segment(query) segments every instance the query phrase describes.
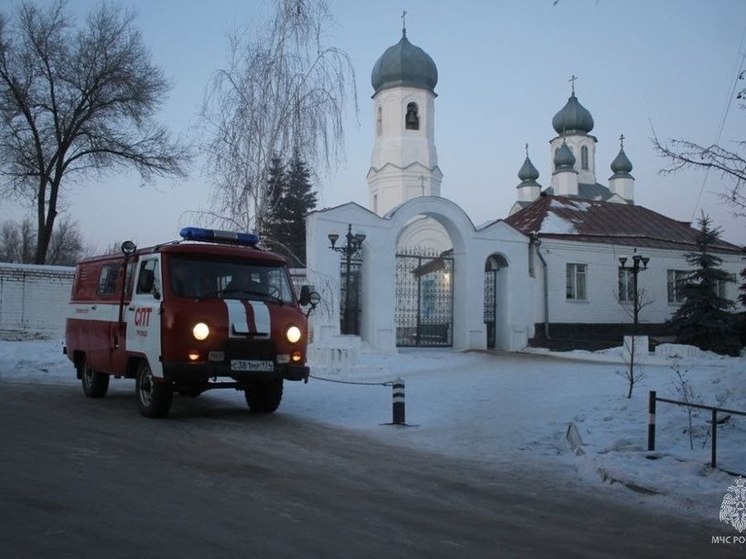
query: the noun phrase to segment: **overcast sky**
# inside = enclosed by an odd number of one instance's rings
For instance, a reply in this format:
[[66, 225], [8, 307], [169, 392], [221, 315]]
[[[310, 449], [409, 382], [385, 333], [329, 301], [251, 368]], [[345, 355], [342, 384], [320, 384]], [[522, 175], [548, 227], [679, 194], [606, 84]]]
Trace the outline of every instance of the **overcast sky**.
[[[505, 216], [516, 199], [517, 173], [525, 158], [525, 142], [544, 187], [551, 185], [549, 141], [555, 136], [550, 120], [565, 104], [570, 93], [569, 77], [576, 74], [576, 97], [593, 115], [597, 140], [596, 165], [598, 182], [608, 185], [609, 166], [619, 150], [619, 135], [625, 134], [625, 150], [634, 167], [636, 203], [676, 219], [695, 222], [703, 210], [724, 230], [724, 239], [746, 245], [746, 219], [736, 220], [717, 196], [725, 190], [720, 175], [686, 171], [670, 177], [658, 174], [665, 164], [652, 150], [651, 137], [688, 139], [706, 145], [717, 143], [729, 149], [744, 137], [745, 110], [739, 108], [733, 89], [746, 84], [736, 79], [743, 66], [746, 49], [746, 0], [559, 0], [477, 0], [464, 2], [429, 0], [378, 0], [374, 2], [332, 0], [330, 4], [336, 23], [326, 42], [348, 52], [357, 74], [359, 123], [350, 107], [346, 138], [347, 160], [338, 171], [318, 178], [320, 207], [329, 207], [352, 201], [368, 206], [367, 174], [374, 137], [370, 77], [372, 67], [384, 50], [401, 39], [401, 11], [407, 9], [407, 37], [433, 57], [438, 69], [435, 140], [443, 177], [441, 194], [462, 206], [476, 225]], [[160, 116], [176, 135], [190, 132], [212, 71], [226, 64], [226, 31], [236, 26], [257, 25], [270, 14], [270, 0], [133, 0], [121, 2], [137, 11], [136, 21], [155, 62], [163, 68], [173, 87]], [[179, 228], [195, 222], [190, 212], [206, 209], [211, 185], [197, 163], [188, 181], [164, 181], [142, 186], [137, 175], [116, 175], [67, 187], [67, 213], [77, 221], [88, 243], [101, 249], [128, 238], [143, 246], [176, 238]], [[69, 0], [70, 11], [82, 17], [98, 2], [92, 0]], [[23, 217], [24, 209], [6, 205], [0, 220]]]

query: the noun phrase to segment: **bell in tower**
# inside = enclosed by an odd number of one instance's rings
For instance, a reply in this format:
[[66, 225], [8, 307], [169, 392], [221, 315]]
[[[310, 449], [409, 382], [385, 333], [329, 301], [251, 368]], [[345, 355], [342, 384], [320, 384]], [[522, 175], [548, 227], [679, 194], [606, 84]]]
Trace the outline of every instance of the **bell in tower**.
[[416, 103], [411, 102], [407, 105], [407, 109], [405, 121], [405, 128], [411, 130], [419, 130], [419, 123], [418, 108]]

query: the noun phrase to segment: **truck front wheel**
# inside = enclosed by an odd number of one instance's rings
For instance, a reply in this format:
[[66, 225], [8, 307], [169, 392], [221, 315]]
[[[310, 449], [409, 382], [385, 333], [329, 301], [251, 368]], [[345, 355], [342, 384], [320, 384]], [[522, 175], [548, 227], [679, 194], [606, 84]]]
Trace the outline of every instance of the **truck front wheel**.
[[255, 384], [245, 389], [245, 399], [251, 411], [261, 413], [272, 413], [278, 408], [282, 398], [283, 390], [283, 378], [276, 380]]
[[107, 392], [110, 378], [109, 375], [95, 371], [89, 367], [86, 361], [82, 361], [79, 365], [80, 371], [80, 376], [84, 393], [88, 398], [101, 398], [105, 396]]
[[159, 382], [154, 376], [148, 362], [142, 361], [139, 366], [136, 378], [136, 394], [138, 407], [141, 414], [146, 417], [155, 418], [165, 417], [168, 413], [172, 402], [173, 392], [170, 384], [163, 382]]

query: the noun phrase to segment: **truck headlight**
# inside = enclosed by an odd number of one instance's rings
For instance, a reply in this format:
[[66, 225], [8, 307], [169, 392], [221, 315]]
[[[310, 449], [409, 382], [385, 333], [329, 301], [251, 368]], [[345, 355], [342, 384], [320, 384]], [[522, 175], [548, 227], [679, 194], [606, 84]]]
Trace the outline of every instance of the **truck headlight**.
[[192, 330], [192, 334], [196, 340], [201, 341], [205, 339], [209, 336], [210, 331], [208, 325], [202, 322], [195, 324]]
[[285, 334], [287, 341], [293, 344], [298, 342], [302, 338], [302, 333], [300, 329], [296, 326], [292, 325], [287, 328]]

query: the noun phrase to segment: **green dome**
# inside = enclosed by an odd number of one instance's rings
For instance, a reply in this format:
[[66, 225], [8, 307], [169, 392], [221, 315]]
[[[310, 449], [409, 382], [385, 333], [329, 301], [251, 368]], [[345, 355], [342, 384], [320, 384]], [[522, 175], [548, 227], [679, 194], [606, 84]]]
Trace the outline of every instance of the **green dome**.
[[521, 168], [518, 173], [518, 177], [521, 181], [525, 182], [529, 182], [536, 181], [539, 177], [539, 173], [538, 171], [527, 156]]
[[554, 159], [555, 167], [557, 171], [566, 170], [573, 170], [576, 159], [572, 152], [565, 142], [563, 142], [562, 146], [556, 151]]
[[633, 167], [630, 161], [622, 148], [616, 157], [611, 164], [611, 169], [615, 176], [624, 176], [629, 175], [633, 168]]
[[566, 104], [553, 118], [552, 123], [554, 130], [560, 135], [573, 132], [589, 133], [595, 125], [593, 119], [589, 111], [580, 104], [573, 92]]
[[410, 43], [406, 37], [406, 31], [403, 32], [400, 42], [388, 48], [374, 65], [371, 76], [371, 82], [375, 92], [392, 87], [406, 86], [426, 89], [434, 93], [434, 89], [438, 79], [437, 67], [431, 57], [420, 48]]

